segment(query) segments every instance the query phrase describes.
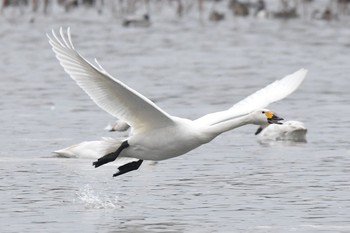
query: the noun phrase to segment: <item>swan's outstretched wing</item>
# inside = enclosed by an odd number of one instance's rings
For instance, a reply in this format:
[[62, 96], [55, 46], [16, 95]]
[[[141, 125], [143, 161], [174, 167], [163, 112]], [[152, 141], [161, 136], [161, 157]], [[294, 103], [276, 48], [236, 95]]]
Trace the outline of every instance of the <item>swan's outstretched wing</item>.
[[296, 72], [272, 83], [264, 88], [259, 90], [251, 95], [242, 100], [234, 105], [229, 109], [225, 111], [214, 113], [209, 114], [202, 117], [196, 120], [196, 122], [208, 125], [212, 125], [223, 121], [247, 114], [255, 110], [261, 109], [267, 106], [272, 103], [280, 100], [286, 97], [295, 91], [306, 77], [307, 71], [306, 69], [301, 69]]
[[57, 37], [53, 30], [51, 35], [47, 35], [53, 50], [64, 69], [90, 97], [98, 106], [115, 117], [124, 121], [133, 127], [134, 132], [141, 132], [148, 129], [162, 127], [173, 123], [171, 116], [159, 108], [151, 101], [142, 95], [111, 76], [96, 62], [98, 67], [94, 66], [80, 55], [75, 49], [72, 43], [69, 28], [67, 30], [67, 38], [60, 28], [60, 38]]

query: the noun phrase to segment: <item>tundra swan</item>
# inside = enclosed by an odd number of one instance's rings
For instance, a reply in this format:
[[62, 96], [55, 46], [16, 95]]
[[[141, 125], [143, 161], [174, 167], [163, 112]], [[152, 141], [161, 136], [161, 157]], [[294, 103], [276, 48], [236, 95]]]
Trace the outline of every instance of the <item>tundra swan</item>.
[[117, 140], [104, 148], [105, 154], [92, 164], [97, 167], [120, 158], [130, 158], [130, 162], [119, 167], [117, 172], [112, 176], [117, 176], [138, 169], [144, 160], [150, 160], [157, 161], [172, 158], [186, 153], [204, 144], [209, 142], [222, 133], [247, 124], [254, 124], [258, 125], [278, 123], [282, 119], [271, 111], [264, 108], [271, 103], [282, 99], [294, 92], [305, 78], [307, 70], [302, 69], [275, 82], [256, 92], [224, 111], [208, 114], [195, 120], [191, 120], [170, 115], [158, 107], [150, 100], [110, 75], [95, 59], [96, 65], [94, 65], [81, 56], [74, 47], [70, 35], [70, 28], [68, 28], [66, 35], [60, 27], [60, 39], [53, 29], [51, 35], [47, 34], [49, 41], [56, 56], [63, 68], [70, 76], [89, 96], [99, 107], [118, 119], [123, 120], [132, 127], [132, 134], [121, 140]]
[[259, 142], [264, 143], [271, 141], [285, 141], [302, 142], [306, 142], [306, 137], [307, 129], [303, 123], [299, 121], [287, 121], [280, 124], [266, 124], [259, 127], [256, 132], [255, 135], [257, 135], [258, 139]]
[[105, 130], [112, 131], [117, 131], [121, 132], [123, 131], [127, 131], [130, 127], [126, 122], [121, 120], [118, 120], [116, 121], [112, 124], [108, 124], [105, 128]]

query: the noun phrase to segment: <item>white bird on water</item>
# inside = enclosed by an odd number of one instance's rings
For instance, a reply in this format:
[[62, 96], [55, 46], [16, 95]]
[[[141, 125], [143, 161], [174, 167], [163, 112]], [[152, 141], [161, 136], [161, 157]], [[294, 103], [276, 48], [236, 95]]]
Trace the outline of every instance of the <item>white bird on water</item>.
[[299, 121], [295, 121], [291, 120], [292, 121], [288, 121], [281, 123], [283, 124], [266, 124], [259, 127], [255, 133], [258, 137], [258, 141], [263, 144], [275, 141], [281, 141], [302, 142], [306, 142], [306, 137], [307, 129], [303, 123]]
[[130, 127], [126, 122], [121, 120], [118, 120], [116, 121], [112, 124], [108, 124], [105, 128], [105, 130], [112, 131], [117, 131], [121, 132], [123, 131], [127, 131]]
[[92, 165], [97, 167], [110, 162], [126, 158], [126, 164], [118, 167], [118, 171], [112, 176], [117, 176], [138, 169], [144, 160], [160, 161], [182, 155], [212, 140], [222, 133], [247, 124], [261, 125], [266, 123], [273, 124], [283, 120], [271, 111], [264, 108], [268, 105], [286, 97], [296, 90], [305, 78], [307, 70], [303, 69], [276, 81], [251, 95], [224, 111], [208, 114], [195, 120], [191, 120], [170, 115], [161, 109], [148, 99], [109, 74], [95, 59], [96, 66], [89, 62], [76, 51], [72, 43], [69, 27], [65, 36], [61, 27], [59, 38], [52, 29], [52, 35], [47, 35], [58, 60], [64, 69], [101, 109], [119, 119], [124, 121], [132, 127], [132, 134], [125, 138], [112, 140], [104, 144], [103, 149], [97, 148], [95, 149], [106, 152]]

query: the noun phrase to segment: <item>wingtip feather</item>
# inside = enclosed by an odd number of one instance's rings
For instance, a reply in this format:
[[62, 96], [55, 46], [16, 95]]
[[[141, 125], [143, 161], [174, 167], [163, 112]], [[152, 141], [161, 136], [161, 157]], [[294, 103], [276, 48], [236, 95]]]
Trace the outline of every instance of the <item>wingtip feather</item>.
[[75, 50], [75, 49], [72, 42], [70, 31], [70, 27], [67, 27], [66, 34], [65, 36], [64, 29], [63, 27], [59, 27], [58, 34], [59, 32], [59, 36], [58, 37], [54, 29], [51, 30], [51, 33], [46, 33], [46, 35], [49, 40], [50, 44], [54, 47], [60, 46], [64, 48]]
[[68, 27], [67, 30], [67, 34], [69, 43], [71, 48], [74, 49], [75, 49], [72, 42], [70, 30], [70, 27]]
[[305, 78], [308, 72], [308, 70], [304, 68], [302, 68], [300, 69], [293, 74], [297, 75], [296, 74], [301, 77], [304, 78]]

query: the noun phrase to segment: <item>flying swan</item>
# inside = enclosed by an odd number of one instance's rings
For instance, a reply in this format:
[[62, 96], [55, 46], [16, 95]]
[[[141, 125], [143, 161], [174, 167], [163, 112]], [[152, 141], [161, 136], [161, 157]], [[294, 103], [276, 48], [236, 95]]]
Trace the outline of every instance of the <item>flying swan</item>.
[[112, 176], [117, 176], [138, 169], [144, 160], [151, 160], [156, 161], [168, 159], [184, 154], [212, 140], [219, 135], [225, 132], [247, 124], [254, 124], [258, 125], [278, 123], [283, 119], [279, 117], [273, 112], [264, 108], [268, 105], [286, 97], [296, 90], [307, 74], [307, 70], [303, 69], [274, 82], [244, 99], [226, 110], [208, 114], [195, 120], [191, 120], [169, 115], [148, 99], [109, 74], [95, 59], [96, 65], [94, 65], [81, 56], [74, 47], [70, 35], [70, 27], [65, 35], [61, 27], [58, 37], [53, 29], [51, 35], [47, 34], [48, 39], [57, 58], [64, 69], [70, 76], [89, 96], [99, 107], [118, 119], [124, 121], [132, 127], [132, 133], [127, 138], [111, 140], [99, 144], [104, 146], [95, 150], [104, 152], [98, 160], [93, 162], [93, 166], [97, 167], [116, 160], [124, 160], [124, 165], [118, 167], [118, 171]]

